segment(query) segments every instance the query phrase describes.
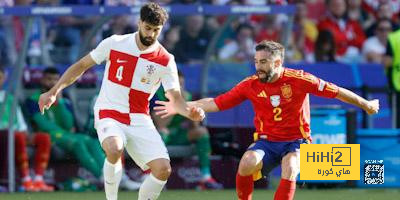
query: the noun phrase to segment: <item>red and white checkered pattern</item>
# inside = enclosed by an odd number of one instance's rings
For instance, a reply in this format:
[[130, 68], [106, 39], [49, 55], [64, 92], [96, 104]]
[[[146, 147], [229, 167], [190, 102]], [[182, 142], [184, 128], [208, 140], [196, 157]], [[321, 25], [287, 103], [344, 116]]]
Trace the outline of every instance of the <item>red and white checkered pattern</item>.
[[140, 51], [136, 43], [135, 37], [137, 33], [123, 35], [114, 35], [103, 40], [90, 54], [94, 61], [99, 64], [106, 60], [106, 67], [99, 96], [94, 107], [95, 111], [96, 121], [106, 118], [111, 118], [121, 123], [129, 125], [138, 125], [143, 123], [148, 120], [149, 110], [149, 101], [162, 83], [165, 90], [174, 89], [180, 90], [176, 64], [173, 55], [170, 54], [157, 42], [144, 51]]

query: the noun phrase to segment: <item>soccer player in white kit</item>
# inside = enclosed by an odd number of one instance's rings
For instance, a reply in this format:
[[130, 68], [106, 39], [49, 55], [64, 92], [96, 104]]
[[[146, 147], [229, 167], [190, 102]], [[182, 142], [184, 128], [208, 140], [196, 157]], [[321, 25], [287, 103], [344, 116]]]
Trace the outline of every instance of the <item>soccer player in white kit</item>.
[[114, 35], [105, 39], [93, 50], [87, 55], [68, 68], [56, 85], [47, 92], [40, 95], [39, 106], [42, 113], [54, 103], [61, 90], [70, 85], [92, 66], [106, 61], [106, 67], [99, 96], [94, 107], [95, 119], [95, 126], [99, 140], [106, 155], [103, 169], [106, 195], [107, 200], [117, 200], [118, 188], [122, 173], [121, 156], [125, 148], [136, 164], [144, 170], [150, 169], [151, 173], [142, 184], [139, 191], [139, 200], [152, 200], [157, 199], [171, 172], [169, 157], [167, 150], [149, 115], [149, 101], [162, 83], [169, 100], [174, 103], [179, 114], [195, 121], [201, 121], [204, 117], [204, 112], [201, 108], [189, 107], [181, 96], [176, 64], [173, 56], [166, 51], [157, 40], [164, 24], [168, 18], [166, 11], [156, 3], [150, 3], [143, 6], [140, 11], [140, 18], [137, 32], [124, 35]]

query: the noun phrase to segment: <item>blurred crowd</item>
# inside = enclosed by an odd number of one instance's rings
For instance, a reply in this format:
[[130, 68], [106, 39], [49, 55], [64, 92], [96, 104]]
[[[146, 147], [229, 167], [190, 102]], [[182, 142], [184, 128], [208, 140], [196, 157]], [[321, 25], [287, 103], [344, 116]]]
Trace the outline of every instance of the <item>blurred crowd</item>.
[[[253, 56], [255, 43], [265, 39], [279, 41], [287, 45], [286, 61], [293, 62], [340, 62], [351, 63], [365, 62], [382, 63], [386, 48], [389, 34], [400, 27], [400, 0], [241, 0], [156, 0], [161, 4], [194, 4], [198, 3], [219, 5], [223, 4], [234, 5], [266, 5], [276, 4], [280, 5], [293, 4], [298, 8], [293, 20], [292, 30], [286, 30], [290, 17], [284, 14], [272, 15], [244, 15], [229, 19], [229, 16], [215, 16], [193, 15], [182, 17], [171, 15], [171, 19], [164, 29], [161, 42], [175, 57], [178, 63], [202, 63], [212, 38], [228, 20], [230, 22], [222, 32], [213, 50], [211, 58], [215, 60], [233, 62], [251, 61]], [[33, 23], [28, 52], [28, 64], [37, 64], [50, 65], [54, 63], [71, 63], [92, 48], [101, 40], [113, 34], [123, 34], [135, 31], [138, 17], [133, 15], [114, 16], [96, 35], [90, 35], [90, 30], [100, 16], [83, 17], [69, 16], [36, 18]], [[16, 56], [21, 49], [24, 33], [28, 30], [24, 30], [23, 20], [19, 17], [2, 17], [0, 28], [0, 48], [0, 55], [4, 63], [11, 64], [15, 62]], [[129, 0], [6, 0], [2, 0], [0, 6], [29, 5], [48, 5], [52, 6], [78, 4], [83, 5], [125, 5], [132, 6], [141, 4], [146, 1]], [[80, 49], [86, 38], [90, 38], [87, 49]], [[6, 33], [14, 37], [12, 41], [6, 40]]]

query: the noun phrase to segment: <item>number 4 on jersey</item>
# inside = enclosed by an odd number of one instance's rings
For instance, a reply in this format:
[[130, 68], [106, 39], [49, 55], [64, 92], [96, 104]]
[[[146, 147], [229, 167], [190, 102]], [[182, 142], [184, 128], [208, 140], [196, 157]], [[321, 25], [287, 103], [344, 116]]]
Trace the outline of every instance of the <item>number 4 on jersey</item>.
[[116, 79], [117, 77], [118, 81], [122, 81], [123, 77], [122, 74], [123, 76], [123, 66], [119, 66], [116, 72]]

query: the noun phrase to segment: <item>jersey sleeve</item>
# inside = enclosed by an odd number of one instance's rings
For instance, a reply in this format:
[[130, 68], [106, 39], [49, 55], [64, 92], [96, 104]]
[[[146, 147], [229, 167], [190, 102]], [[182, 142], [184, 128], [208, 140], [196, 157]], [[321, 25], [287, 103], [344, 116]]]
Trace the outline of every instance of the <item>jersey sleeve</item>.
[[337, 95], [339, 91], [339, 87], [336, 85], [332, 83], [323, 80], [309, 73], [305, 72], [299, 80], [298, 78], [299, 84], [307, 93], [315, 94], [313, 95], [329, 98], [335, 98]]
[[165, 91], [172, 89], [175, 89], [180, 90], [180, 86], [179, 82], [177, 66], [175, 60], [172, 54], [169, 62], [166, 68], [166, 70], [162, 77], [161, 78], [161, 82], [163, 87]]
[[241, 103], [245, 100], [247, 99], [246, 94], [246, 82], [242, 82], [240, 83], [234, 87], [229, 91], [214, 98], [214, 102], [215, 102], [220, 111], [229, 109]]
[[90, 52], [90, 55], [92, 58], [96, 63], [96, 64], [100, 64], [108, 58], [109, 54], [112, 44], [112, 37], [114, 36], [112, 36], [103, 40], [99, 43], [97, 47]]

